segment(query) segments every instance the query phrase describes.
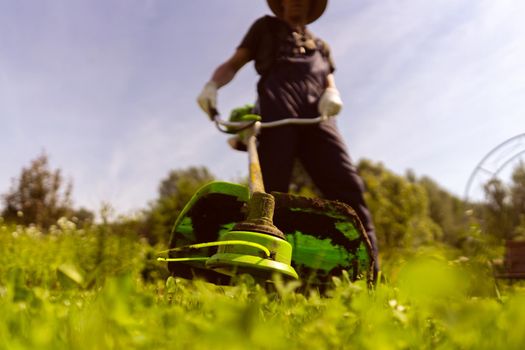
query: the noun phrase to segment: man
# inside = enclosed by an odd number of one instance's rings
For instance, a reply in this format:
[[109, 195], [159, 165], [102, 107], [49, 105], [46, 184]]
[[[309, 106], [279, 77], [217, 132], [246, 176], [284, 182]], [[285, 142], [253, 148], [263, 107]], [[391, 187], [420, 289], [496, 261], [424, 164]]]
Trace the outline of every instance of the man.
[[[217, 90], [231, 81], [239, 69], [253, 59], [256, 69], [261, 77], [257, 85], [258, 99], [256, 107], [264, 122], [287, 118], [313, 118], [321, 115], [334, 116], [342, 109], [342, 102], [333, 77], [334, 66], [328, 45], [313, 35], [305, 26], [321, 16], [327, 6], [327, 0], [267, 0], [269, 7], [276, 16], [264, 16], [254, 23], [231, 58], [217, 68], [199, 96], [198, 104], [209, 115], [217, 106]], [[371, 216], [363, 197], [363, 183], [349, 157], [334, 120], [330, 120], [320, 124], [308, 126], [288, 126], [262, 130], [259, 139], [258, 151], [266, 191], [287, 192], [295, 158], [300, 161], [326, 199], [344, 201], [356, 211], [369, 237], [377, 260], [377, 242]]]

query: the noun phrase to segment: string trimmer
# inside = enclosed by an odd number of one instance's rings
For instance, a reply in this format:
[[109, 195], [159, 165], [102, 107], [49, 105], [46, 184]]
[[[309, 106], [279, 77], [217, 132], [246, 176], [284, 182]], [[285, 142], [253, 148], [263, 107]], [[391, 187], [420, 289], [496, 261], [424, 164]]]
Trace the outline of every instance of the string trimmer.
[[213, 119], [219, 130], [226, 133], [239, 135], [247, 150], [249, 161], [248, 186], [225, 182], [212, 182], [199, 189], [185, 207], [175, 222], [171, 234], [169, 248], [158, 260], [168, 262], [168, 268], [172, 275], [187, 278], [201, 278], [216, 284], [228, 284], [232, 275], [247, 273], [261, 280], [270, 281], [275, 273], [290, 279], [300, 279], [310, 286], [322, 285], [330, 281], [330, 277], [346, 271], [352, 279], [365, 278], [372, 281], [374, 260], [370, 243], [360, 221], [351, 207], [341, 202], [310, 198], [281, 193], [266, 193], [257, 152], [257, 137], [261, 129], [292, 125], [299, 127], [324, 122], [328, 117], [308, 119], [295, 118], [263, 123], [259, 115], [245, 114], [237, 121], [225, 121], [217, 114]]

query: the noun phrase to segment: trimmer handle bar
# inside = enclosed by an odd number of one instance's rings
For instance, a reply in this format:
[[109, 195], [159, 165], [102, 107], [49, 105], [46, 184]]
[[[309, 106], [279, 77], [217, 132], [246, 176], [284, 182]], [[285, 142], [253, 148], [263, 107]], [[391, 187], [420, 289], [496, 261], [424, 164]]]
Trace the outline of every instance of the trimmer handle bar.
[[215, 114], [212, 118], [216, 125], [219, 130], [223, 132], [231, 134], [235, 134], [242, 131], [253, 127], [257, 130], [259, 129], [270, 128], [288, 125], [308, 125], [317, 124], [327, 120], [332, 117], [325, 116], [321, 116], [314, 118], [288, 118], [280, 120], [270, 122], [254, 121], [243, 121], [235, 122], [227, 121], [221, 118], [220, 114]]

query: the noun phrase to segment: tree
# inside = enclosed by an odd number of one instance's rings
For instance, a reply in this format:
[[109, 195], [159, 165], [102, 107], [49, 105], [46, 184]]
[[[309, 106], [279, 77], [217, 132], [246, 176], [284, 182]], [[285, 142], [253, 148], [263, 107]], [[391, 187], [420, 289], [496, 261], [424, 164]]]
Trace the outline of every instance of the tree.
[[159, 196], [152, 204], [146, 212], [146, 218], [143, 233], [148, 239], [150, 243], [165, 242], [169, 239], [169, 235], [176, 219], [186, 204], [200, 187], [215, 179], [206, 167], [191, 167], [186, 169], [179, 169], [170, 171], [167, 177], [161, 181], [158, 192]]
[[507, 239], [511, 237], [514, 224], [513, 222], [510, 195], [508, 188], [501, 180], [495, 178], [488, 181], [484, 186], [486, 201], [483, 212], [483, 223], [484, 231], [491, 235], [501, 239]]
[[443, 229], [443, 240], [450, 244], [457, 244], [462, 235], [468, 231], [468, 223], [465, 215], [467, 209], [465, 203], [460, 199], [454, 196], [443, 189], [434, 181], [428, 177], [424, 176], [416, 182], [426, 190], [429, 204], [429, 217]]
[[291, 179], [289, 188], [291, 193], [295, 195], [303, 196], [308, 197], [322, 197], [322, 193], [313, 182], [313, 181], [300, 162], [296, 161], [293, 166]]
[[380, 249], [406, 248], [428, 243], [440, 239], [442, 235], [442, 229], [429, 217], [429, 205], [427, 195], [423, 187], [416, 183], [412, 183], [406, 179], [387, 170], [381, 163], [375, 164], [367, 160], [361, 160], [358, 165], [359, 171], [366, 185], [367, 191], [365, 195], [368, 205], [372, 214], [379, 242]]
[[[43, 228], [47, 228], [54, 223], [61, 217], [71, 217], [76, 213], [72, 206], [72, 202], [71, 198], [72, 186], [71, 182], [65, 182], [59, 169], [52, 170], [49, 165], [48, 156], [44, 153], [31, 161], [29, 167], [23, 168], [18, 179], [13, 179], [13, 183], [9, 192], [3, 196], [4, 208], [1, 214], [7, 221], [25, 225], [34, 224]], [[82, 219], [92, 217], [84, 208], [79, 213]]]
[[515, 216], [520, 216], [525, 215], [525, 163], [521, 162], [514, 170], [512, 174], [512, 182], [509, 190], [511, 197], [511, 201]]
[[482, 215], [483, 217], [484, 229], [490, 234], [500, 239], [512, 239], [518, 236], [525, 236], [525, 164], [521, 161], [513, 171], [510, 184], [505, 184], [499, 179], [495, 178], [488, 181], [484, 186], [486, 201]]
[[513, 172], [512, 177], [512, 183], [510, 189], [513, 211], [514, 216], [515, 220], [515, 227], [513, 231], [513, 238], [518, 237], [525, 238], [525, 163], [520, 162]]

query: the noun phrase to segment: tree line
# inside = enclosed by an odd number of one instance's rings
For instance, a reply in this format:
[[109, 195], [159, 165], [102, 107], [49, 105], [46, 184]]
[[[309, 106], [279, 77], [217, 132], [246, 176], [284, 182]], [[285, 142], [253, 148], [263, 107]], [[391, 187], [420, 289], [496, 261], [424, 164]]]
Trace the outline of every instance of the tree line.
[[[477, 203], [468, 203], [440, 187], [437, 182], [426, 176], [418, 178], [411, 170], [401, 176], [385, 168], [384, 164], [362, 159], [358, 164], [358, 169], [366, 185], [366, 199], [372, 213], [381, 249], [386, 252], [434, 244], [445, 244], [459, 248], [471, 238], [473, 225], [486, 237], [500, 244], [503, 240], [525, 238], [525, 165], [521, 162], [513, 171], [511, 181], [507, 184], [495, 178], [484, 185], [485, 201]], [[21, 225], [35, 225], [45, 230], [56, 223], [59, 218], [66, 217], [80, 225], [93, 225], [94, 214], [87, 209], [74, 207], [72, 200], [72, 183], [65, 180], [60, 169], [51, 169], [47, 154], [42, 154], [21, 170], [8, 192], [2, 195], [1, 215], [5, 223]], [[113, 225], [134, 230], [153, 244], [167, 242], [173, 223], [193, 194], [204, 184], [216, 178], [205, 166], [171, 170], [159, 183], [157, 198], [143, 209], [140, 216]], [[297, 164], [294, 170], [293, 181], [289, 189], [292, 193], [305, 196], [321, 196], [301, 166]]]

